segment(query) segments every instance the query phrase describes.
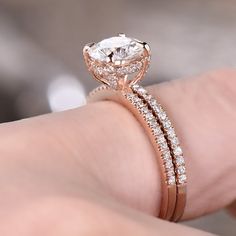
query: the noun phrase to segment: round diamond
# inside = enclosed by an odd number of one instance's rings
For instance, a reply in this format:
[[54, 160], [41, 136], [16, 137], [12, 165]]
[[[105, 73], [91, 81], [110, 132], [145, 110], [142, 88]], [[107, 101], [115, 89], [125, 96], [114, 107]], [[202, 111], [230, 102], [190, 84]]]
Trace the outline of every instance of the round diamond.
[[177, 137], [176, 136], [172, 138], [171, 141], [172, 145], [178, 145], [179, 143], [179, 141]]
[[134, 39], [122, 36], [116, 36], [118, 37], [113, 37], [105, 39], [100, 42], [93, 45], [88, 51], [90, 57], [94, 59], [102, 62], [106, 62], [108, 57], [112, 58], [112, 61], [115, 62], [115, 61], [128, 60], [136, 59], [141, 56], [141, 55], [144, 51], [143, 45]]
[[140, 62], [136, 62], [138, 63], [135, 63], [128, 65], [124, 67], [121, 67], [117, 69], [118, 74], [124, 75], [128, 74], [132, 74], [139, 71], [141, 69], [142, 65], [142, 63]]
[[166, 142], [166, 140], [164, 136], [165, 135], [160, 135], [158, 138], [158, 143], [162, 143]]
[[136, 84], [135, 84], [133, 85], [132, 86], [133, 90], [136, 91], [140, 88], [140, 85]]
[[185, 172], [185, 167], [183, 166], [179, 166], [177, 169], [177, 173], [180, 174], [184, 174]]
[[166, 120], [163, 124], [164, 128], [168, 128], [171, 127], [171, 122], [168, 120]]
[[178, 178], [178, 182], [181, 184], [185, 183], [187, 179], [186, 175], [184, 173], [182, 176], [181, 174]]
[[153, 114], [149, 112], [149, 113], [146, 114], [145, 117], [146, 120], [149, 121], [153, 120], [154, 118]]
[[171, 156], [169, 151], [166, 151], [163, 155], [163, 159], [166, 160], [171, 159]]
[[140, 110], [142, 114], [147, 114], [149, 111], [150, 110], [146, 107], [142, 107]]
[[159, 143], [161, 151], [162, 150], [163, 151], [167, 149], [168, 147], [167, 143], [165, 142], [161, 143]]
[[177, 146], [174, 150], [174, 154], [177, 155], [182, 155], [182, 150], [180, 146]]
[[170, 185], [172, 185], [176, 183], [176, 181], [175, 176], [172, 176], [168, 177], [167, 183]]
[[167, 116], [165, 112], [163, 111], [162, 110], [159, 114], [160, 119], [164, 121], [165, 120]]
[[154, 128], [153, 127], [152, 131], [155, 136], [159, 136], [157, 135], [162, 134], [161, 128], [158, 126]]
[[148, 124], [150, 128], [156, 128], [158, 125], [156, 120], [154, 119], [150, 121], [149, 120]]
[[147, 92], [147, 90], [142, 87], [140, 87], [137, 89], [138, 93], [142, 95], [142, 94], [146, 94]]
[[172, 170], [168, 170], [166, 173], [167, 176], [170, 177], [175, 175], [174, 170], [170, 169]]
[[167, 131], [168, 136], [171, 137], [175, 137], [175, 132], [173, 128], [169, 128]]
[[100, 75], [103, 74], [103, 68], [99, 66], [94, 66], [94, 69], [96, 73]]
[[180, 157], [177, 157], [175, 161], [177, 165], [181, 165], [185, 163], [184, 158], [182, 156], [178, 156]]
[[173, 164], [171, 160], [167, 160], [165, 163], [165, 167], [168, 169], [172, 168], [173, 166]]

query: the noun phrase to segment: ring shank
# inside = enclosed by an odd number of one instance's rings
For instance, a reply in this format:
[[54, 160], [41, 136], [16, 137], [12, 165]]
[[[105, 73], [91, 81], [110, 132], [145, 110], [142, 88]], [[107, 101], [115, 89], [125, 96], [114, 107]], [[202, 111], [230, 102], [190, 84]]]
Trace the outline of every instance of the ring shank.
[[[137, 109], [128, 99], [123, 96], [121, 92], [110, 89], [106, 86], [101, 86], [101, 89], [97, 89], [96, 91], [91, 93], [91, 94], [88, 98], [88, 102], [93, 102], [105, 100], [109, 100], [117, 102], [127, 108], [141, 124], [150, 140], [153, 145], [159, 164], [162, 182], [162, 189], [161, 208], [159, 213], [159, 217], [166, 220], [171, 220], [174, 213], [176, 207], [176, 203], [177, 191], [176, 184], [171, 185], [167, 185], [166, 181], [166, 173], [164, 168], [164, 164], [162, 159], [160, 149], [156, 146], [156, 141], [150, 129], [150, 128]], [[128, 91], [131, 92], [133, 91]]]

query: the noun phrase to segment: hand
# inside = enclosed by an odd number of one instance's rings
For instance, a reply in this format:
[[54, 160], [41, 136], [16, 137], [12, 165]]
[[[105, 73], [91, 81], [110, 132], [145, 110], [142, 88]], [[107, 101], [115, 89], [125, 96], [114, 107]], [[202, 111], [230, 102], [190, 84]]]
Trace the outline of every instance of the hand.
[[[12, 123], [4, 124], [0, 127], [0, 180], [1, 193], [0, 202], [0, 232], [4, 235], [82, 235], [89, 235], [98, 234], [101, 229], [101, 234], [118, 235], [122, 233], [128, 235], [154, 235], [159, 232], [169, 236], [176, 232], [182, 232], [194, 235], [203, 235], [204, 233], [158, 220], [142, 213], [156, 215], [159, 208], [161, 193], [159, 172], [157, 162], [151, 146], [140, 125], [125, 108], [112, 102], [99, 102], [82, 108], [60, 113], [52, 114]], [[188, 185], [188, 194], [187, 203], [184, 219], [190, 219], [217, 210], [230, 204], [236, 197], [235, 175], [236, 163], [234, 158], [235, 152], [234, 145], [236, 125], [236, 94], [235, 71], [227, 70], [208, 74], [192, 80], [179, 80], [149, 87], [152, 94], [158, 96], [168, 113], [176, 129], [183, 148], [187, 163]], [[137, 212], [132, 207], [142, 212]]]

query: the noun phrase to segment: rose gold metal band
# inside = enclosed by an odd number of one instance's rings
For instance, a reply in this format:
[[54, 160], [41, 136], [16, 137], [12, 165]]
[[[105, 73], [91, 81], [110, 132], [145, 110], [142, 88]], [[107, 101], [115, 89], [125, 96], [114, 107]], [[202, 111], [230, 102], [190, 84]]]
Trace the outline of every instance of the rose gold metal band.
[[184, 211], [186, 196], [186, 178], [184, 161], [181, 149], [179, 145], [179, 141], [176, 135], [173, 127], [163, 108], [157, 102], [155, 98], [148, 94], [148, 93], [144, 88], [136, 84], [121, 90], [115, 90], [105, 85], [100, 86], [91, 92], [88, 98], [88, 102], [93, 102], [101, 100], [111, 100], [119, 103], [129, 109], [136, 118], [142, 125], [152, 144], [157, 155], [160, 168], [162, 183], [162, 193], [161, 208], [159, 213], [159, 217], [166, 220], [174, 221], [178, 221], [181, 217]]
[[133, 92], [138, 94], [150, 106], [157, 118], [159, 123], [164, 131], [165, 135], [171, 154], [173, 163], [175, 168], [176, 178], [176, 202], [175, 209], [172, 216], [170, 220], [175, 222], [179, 221], [183, 214], [186, 203], [186, 179], [187, 181], [185, 166], [185, 162], [179, 140], [169, 118], [166, 113], [162, 106], [157, 102], [155, 98], [148, 93], [142, 86], [137, 84], [132, 86]]
[[183, 214], [186, 200], [186, 183], [185, 162], [179, 141], [171, 122], [163, 108], [154, 97], [149, 94], [144, 88], [136, 83], [143, 79], [150, 63], [151, 53], [148, 44], [139, 40], [127, 37], [123, 34], [119, 34], [118, 36], [105, 39], [97, 43], [91, 43], [84, 46], [83, 53], [85, 62], [93, 78], [105, 84], [96, 89], [90, 94], [89, 101], [106, 100], [112, 100], [117, 102], [128, 108], [142, 125], [152, 144], [157, 155], [159, 164], [162, 181], [162, 194], [161, 207], [159, 215], [160, 218], [172, 221], [178, 221]]

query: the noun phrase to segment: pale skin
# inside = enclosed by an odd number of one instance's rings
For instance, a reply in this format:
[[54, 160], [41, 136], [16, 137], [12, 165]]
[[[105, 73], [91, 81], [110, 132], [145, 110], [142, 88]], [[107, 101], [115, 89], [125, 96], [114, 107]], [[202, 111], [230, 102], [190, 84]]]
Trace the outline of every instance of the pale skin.
[[[160, 208], [161, 189], [160, 184], [160, 177], [157, 160], [151, 145], [142, 128], [129, 111], [117, 104], [107, 101], [92, 104], [76, 109], [64, 112], [51, 114], [10, 123], [2, 124], [0, 130], [0, 235], [37, 235], [55, 235], [59, 236], [70, 235], [151, 235], [209, 235], [211, 234], [180, 225], [163, 221], [154, 217]], [[186, 209], [182, 220], [199, 217], [225, 207], [232, 203], [236, 198], [236, 151], [235, 147], [236, 133], [236, 70], [222, 70], [205, 74], [191, 79], [174, 81], [152, 86], [148, 88], [151, 94], [156, 95], [167, 111], [175, 127], [183, 148], [186, 160], [188, 180], [188, 192]]]

